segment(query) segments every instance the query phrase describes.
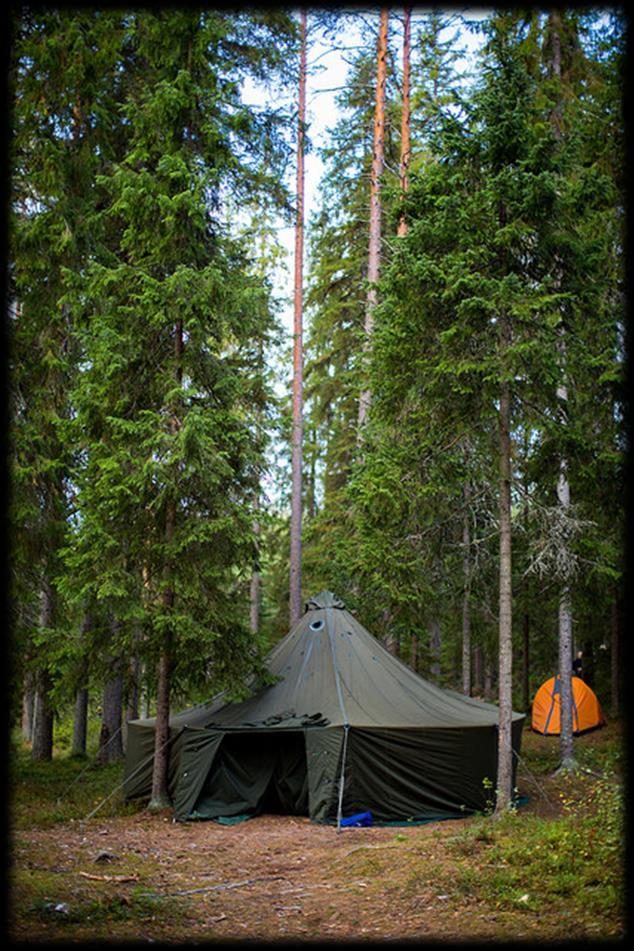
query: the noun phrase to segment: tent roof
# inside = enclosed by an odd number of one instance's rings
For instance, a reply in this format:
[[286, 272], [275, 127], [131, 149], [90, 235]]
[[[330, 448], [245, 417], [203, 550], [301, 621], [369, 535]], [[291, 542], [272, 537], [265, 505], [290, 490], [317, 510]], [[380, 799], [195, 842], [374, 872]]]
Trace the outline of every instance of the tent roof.
[[[342, 601], [330, 592], [322, 592], [307, 602], [306, 612], [286, 637], [275, 646], [267, 657], [267, 668], [277, 679], [274, 684], [261, 688], [245, 701], [230, 704], [222, 693], [208, 703], [176, 715], [170, 719], [170, 726], [285, 729], [314, 725], [349, 726], [371, 728], [468, 728], [497, 725], [499, 718], [498, 707], [437, 686], [425, 680], [389, 652], [346, 610]], [[136, 721], [149, 726], [154, 721]], [[514, 720], [524, 716], [513, 713]]]
[[345, 609], [345, 605], [334, 593], [327, 591], [323, 591], [309, 600], [306, 604], [305, 611], [324, 609], [328, 607], [332, 607], [340, 609]]

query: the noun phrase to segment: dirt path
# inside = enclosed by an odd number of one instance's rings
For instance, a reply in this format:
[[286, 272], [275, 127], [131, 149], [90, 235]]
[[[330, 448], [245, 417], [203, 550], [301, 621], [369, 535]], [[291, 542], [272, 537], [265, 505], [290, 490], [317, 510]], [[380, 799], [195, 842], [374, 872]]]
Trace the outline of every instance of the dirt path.
[[[405, 827], [337, 828], [312, 823], [306, 818], [265, 815], [230, 827], [213, 822], [173, 823], [170, 814], [154, 815], [143, 811], [127, 816], [98, 815], [86, 822], [71, 821], [15, 827], [10, 844], [9, 938], [22, 942], [158, 941], [175, 944], [232, 941], [418, 941], [497, 942], [619, 939], [623, 925], [622, 916], [602, 917], [589, 910], [589, 895], [574, 904], [553, 892], [553, 882], [537, 880], [529, 868], [505, 866], [476, 818]], [[563, 799], [585, 799], [585, 781], [543, 772], [545, 757], [556, 763], [556, 740], [527, 733], [523, 743], [543, 771], [540, 778], [523, 769], [518, 781], [520, 795], [529, 799], [519, 814], [550, 820], [562, 815]], [[579, 749], [613, 743], [616, 728], [578, 738]], [[613, 886], [608, 872], [600, 887]], [[523, 902], [524, 891], [530, 891], [530, 901]]]
[[[17, 916], [11, 936], [28, 941], [130, 939], [172, 942], [244, 939], [265, 941], [296, 940], [518, 939], [563, 937], [568, 924], [541, 915], [504, 913], [448, 888], [454, 860], [446, 846], [464, 831], [466, 819], [406, 828], [350, 828], [338, 833], [334, 827], [317, 825], [301, 818], [262, 816], [232, 827], [213, 822], [176, 824], [167, 817], [141, 813], [132, 817], [105, 819], [16, 834], [13, 849], [14, 865], [47, 875], [48, 907], [65, 906], [44, 916]], [[14, 894], [18, 906], [25, 901], [18, 888]], [[94, 908], [79, 915], [77, 909]]]

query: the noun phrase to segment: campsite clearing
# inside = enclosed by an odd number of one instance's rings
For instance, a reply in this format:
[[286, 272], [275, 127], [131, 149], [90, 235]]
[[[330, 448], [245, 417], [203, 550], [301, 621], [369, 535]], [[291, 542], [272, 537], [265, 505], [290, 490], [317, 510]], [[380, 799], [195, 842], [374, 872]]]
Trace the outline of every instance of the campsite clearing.
[[620, 742], [618, 723], [579, 738], [575, 746], [587, 770], [571, 778], [555, 774], [558, 740], [526, 731], [524, 741], [527, 769], [520, 769], [517, 786], [530, 802], [500, 822], [481, 816], [411, 827], [336, 828], [310, 822], [307, 818], [266, 815], [232, 826], [209, 822], [173, 823], [170, 813], [99, 814], [85, 823], [76, 819], [45, 823], [17, 822], [12, 837], [11, 938], [32, 943], [137, 940], [189, 943], [238, 939], [268, 941], [422, 940], [602, 939], [621, 937], [624, 930], [622, 828], [616, 817], [621, 790], [606, 768]]

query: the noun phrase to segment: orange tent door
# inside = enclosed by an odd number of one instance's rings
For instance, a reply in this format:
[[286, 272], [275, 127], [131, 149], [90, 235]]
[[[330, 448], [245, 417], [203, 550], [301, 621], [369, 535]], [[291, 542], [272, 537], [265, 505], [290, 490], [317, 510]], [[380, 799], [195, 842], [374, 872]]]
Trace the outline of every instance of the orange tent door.
[[[559, 735], [561, 727], [560, 687], [559, 676], [549, 678], [538, 690], [533, 701], [531, 723], [533, 730], [548, 735]], [[601, 726], [605, 722], [598, 699], [589, 686], [580, 678], [572, 676], [573, 700], [573, 733], [580, 733]]]

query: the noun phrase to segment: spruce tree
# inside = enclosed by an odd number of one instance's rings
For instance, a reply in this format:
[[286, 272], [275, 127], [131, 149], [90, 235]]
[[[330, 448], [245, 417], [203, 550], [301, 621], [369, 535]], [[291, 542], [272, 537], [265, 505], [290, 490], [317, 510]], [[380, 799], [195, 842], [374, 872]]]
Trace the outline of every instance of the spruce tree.
[[[265, 17], [188, 11], [139, 12], [131, 15], [126, 40], [130, 84], [122, 111], [127, 134], [125, 154], [98, 180], [107, 197], [98, 219], [111, 241], [91, 263], [76, 290], [76, 305], [86, 308], [86, 330], [81, 335], [83, 366], [72, 396], [77, 413], [73, 431], [82, 451], [77, 471], [79, 526], [66, 560], [75, 581], [75, 596], [100, 601], [117, 619], [122, 647], [128, 650], [139, 621], [146, 635], [135, 647], [156, 671], [157, 723], [152, 808], [162, 808], [168, 797], [168, 724], [171, 694], [182, 684], [199, 685], [211, 677], [216, 687], [234, 687], [256, 666], [256, 648], [248, 628], [246, 568], [252, 562], [254, 507], [263, 441], [255, 416], [262, 393], [258, 362], [271, 319], [267, 291], [253, 275], [243, 247], [225, 228], [221, 202], [228, 187], [236, 198], [272, 183], [273, 172], [262, 178], [262, 145], [275, 141], [275, 116], [257, 114], [240, 102], [238, 80], [243, 73], [278, 68], [284, 49], [263, 42], [275, 26], [285, 25], [290, 43], [293, 35], [285, 16], [269, 27]], [[201, 658], [192, 670], [191, 656]]]
[[11, 431], [11, 535], [13, 575], [14, 634], [21, 650], [20, 667], [36, 666], [38, 682], [37, 716], [45, 715], [32, 753], [38, 758], [51, 758], [53, 691], [62, 679], [61, 662], [65, 655], [66, 631], [77, 621], [59, 587], [63, 570], [61, 551], [68, 537], [71, 516], [73, 450], [65, 426], [73, 411], [68, 397], [77, 374], [76, 317], [68, 298], [68, 275], [82, 273], [97, 241], [91, 225], [98, 196], [94, 177], [116, 148], [118, 92], [114, 69], [121, 32], [120, 15], [93, 11], [41, 11], [25, 9], [14, 17], [11, 71], [12, 119], [11, 165], [10, 294], [13, 303], [10, 333]]

